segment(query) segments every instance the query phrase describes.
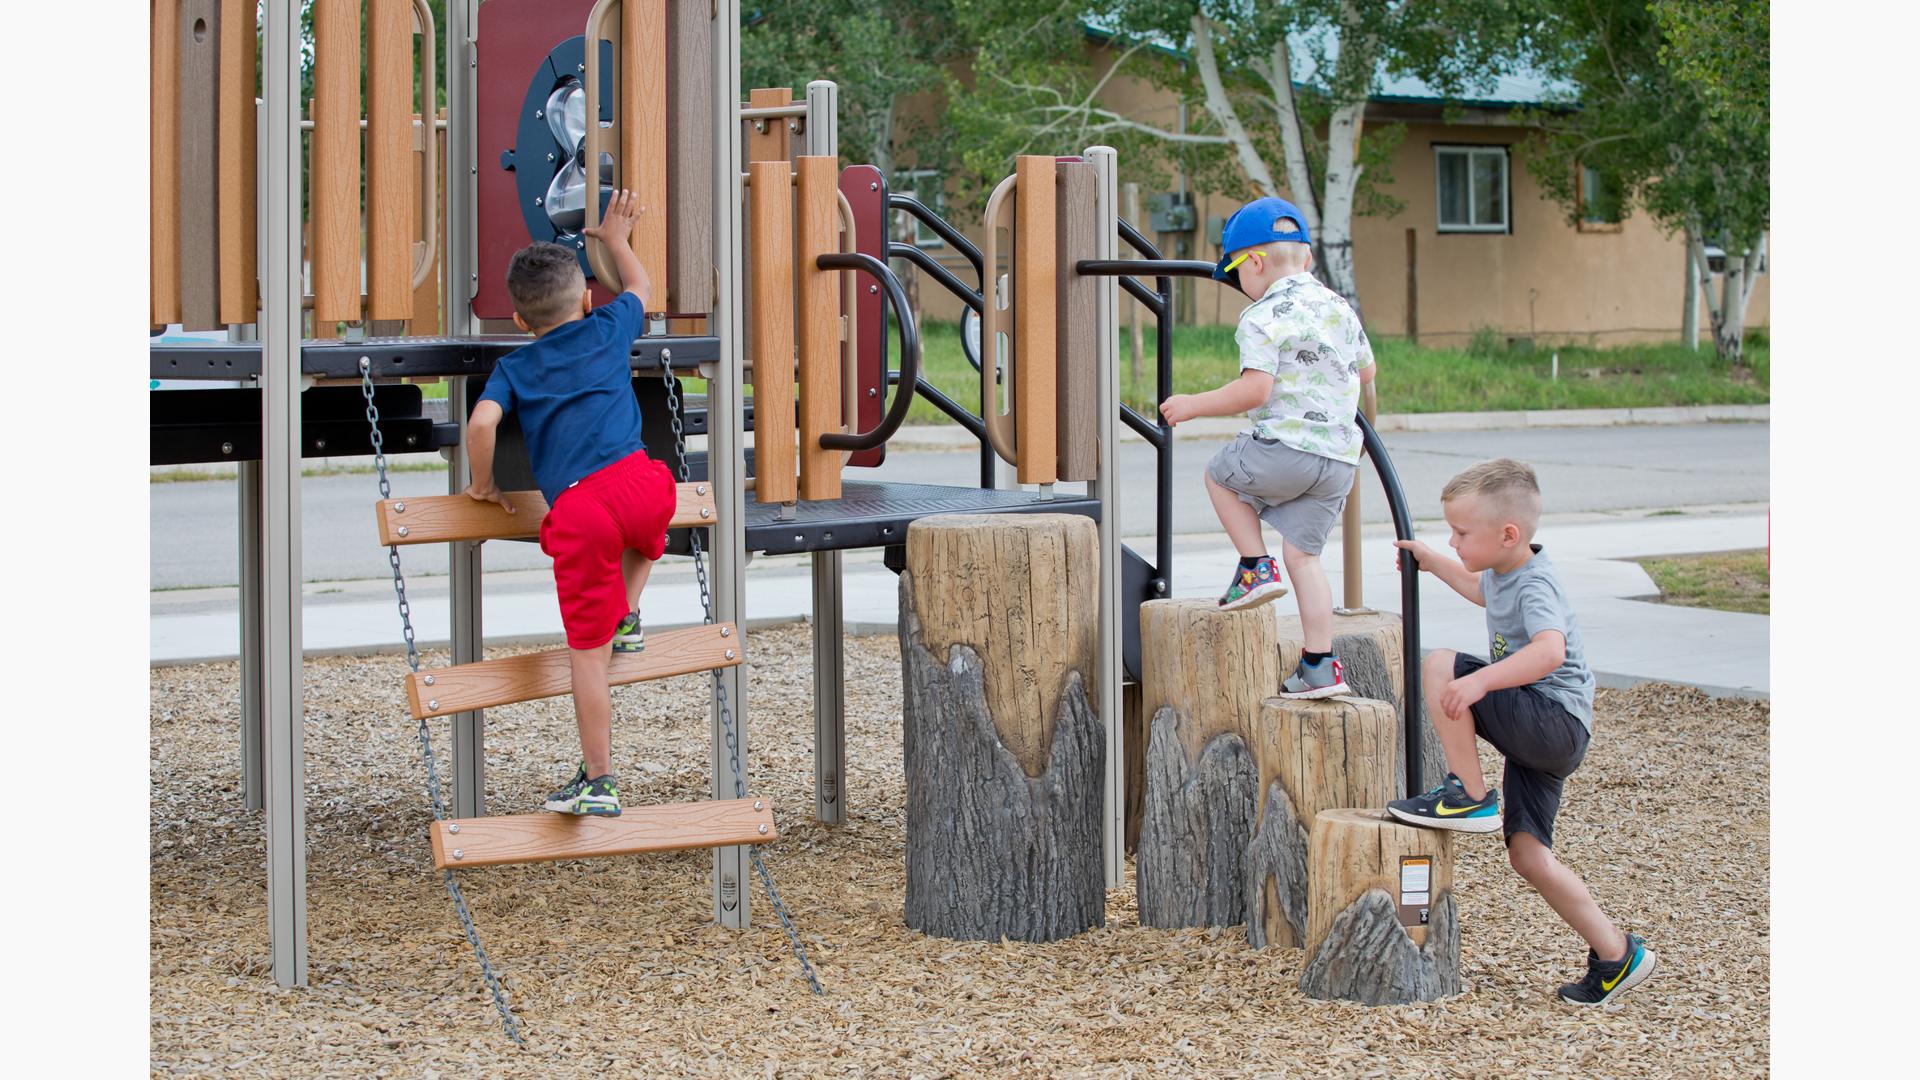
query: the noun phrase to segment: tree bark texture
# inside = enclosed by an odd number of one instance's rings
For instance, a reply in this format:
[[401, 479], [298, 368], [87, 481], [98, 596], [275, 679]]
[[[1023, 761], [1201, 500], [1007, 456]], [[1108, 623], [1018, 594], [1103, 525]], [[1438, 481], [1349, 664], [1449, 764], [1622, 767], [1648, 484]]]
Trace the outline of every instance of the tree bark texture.
[[905, 757], [908, 790], [906, 921], [922, 933], [960, 939], [1050, 941], [1105, 924], [1101, 834], [1105, 736], [1088, 696], [1095, 659], [1097, 531], [1091, 519], [1075, 515], [952, 516], [923, 519], [908, 529], [907, 566], [900, 583]]
[[[1433, 1000], [1460, 992], [1458, 920], [1451, 889], [1452, 833], [1400, 824], [1377, 809], [1324, 810], [1315, 817], [1309, 848], [1307, 957], [1299, 985], [1308, 996], [1381, 1004]], [[1409, 859], [1424, 863], [1413, 877], [1406, 868]]]
[[[1334, 614], [1333, 647], [1344, 667], [1344, 676], [1356, 697], [1388, 702], [1395, 714], [1393, 797], [1401, 797], [1405, 771], [1403, 628], [1399, 614], [1371, 611], [1357, 614]], [[1422, 779], [1429, 788], [1447, 774], [1444, 752], [1423, 701], [1421, 708]], [[1282, 616], [1277, 619], [1281, 672], [1291, 673], [1299, 661], [1304, 635], [1297, 616]], [[1347, 803], [1351, 806], [1384, 805], [1384, 801], [1377, 804]]]
[[1396, 794], [1397, 780], [1392, 770], [1397, 714], [1386, 701], [1345, 697], [1317, 700], [1295, 700], [1275, 697], [1264, 702], [1254, 758], [1271, 766], [1272, 779], [1264, 780], [1264, 803], [1247, 861], [1247, 905], [1249, 942], [1255, 946], [1303, 947], [1307, 933], [1310, 829], [1322, 811], [1349, 808], [1381, 809]]
[[1138, 895], [1142, 924], [1163, 927], [1235, 925], [1246, 920], [1247, 849], [1254, 836], [1259, 794], [1272, 775], [1255, 756], [1262, 701], [1276, 693], [1281, 678], [1273, 615], [1263, 609], [1222, 612], [1212, 600], [1154, 600], [1142, 606], [1142, 710], [1151, 719], [1145, 758], [1142, 820], [1137, 851]]

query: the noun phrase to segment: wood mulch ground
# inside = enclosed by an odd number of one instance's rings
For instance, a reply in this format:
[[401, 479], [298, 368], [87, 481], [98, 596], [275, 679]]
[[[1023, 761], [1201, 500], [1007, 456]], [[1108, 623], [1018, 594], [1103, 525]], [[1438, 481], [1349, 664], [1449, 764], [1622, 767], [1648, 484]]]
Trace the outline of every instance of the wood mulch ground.
[[[884, 635], [848, 642], [848, 825], [833, 829], [812, 824], [809, 631], [800, 625], [751, 634], [752, 789], [773, 797], [783, 835], [767, 854], [829, 993], [810, 996], [762, 897], [748, 933], [712, 926], [706, 853], [476, 870], [460, 878], [529, 1039], [518, 1049], [503, 1036], [426, 845], [428, 811], [396, 656], [309, 660], [307, 740], [311, 985], [282, 991], [268, 977], [262, 817], [244, 810], [238, 788], [237, 667], [230, 663], [154, 669], [151, 678], [151, 1063], [154, 1074], [277, 1076], [1010, 1076], [1753, 1077], [1768, 1070], [1768, 705], [1661, 686], [1600, 693], [1596, 744], [1570, 785], [1557, 836], [1561, 857], [1585, 876], [1601, 904], [1660, 953], [1656, 977], [1604, 1010], [1576, 1010], [1553, 998], [1557, 983], [1580, 975], [1585, 950], [1508, 868], [1498, 839], [1462, 837], [1457, 871], [1465, 993], [1445, 1002], [1379, 1009], [1309, 1000], [1297, 990], [1300, 952], [1249, 950], [1242, 928], [1165, 932], [1138, 926], [1131, 883], [1110, 893], [1107, 927], [1052, 945], [950, 942], [922, 937], [903, 925], [903, 791], [898, 642]], [[616, 760], [629, 801], [700, 799], [707, 786], [706, 679], [695, 676], [616, 691]], [[495, 710], [488, 715], [489, 805], [497, 812], [525, 811], [571, 771], [576, 745], [568, 698]], [[434, 730], [444, 769], [447, 728]]]

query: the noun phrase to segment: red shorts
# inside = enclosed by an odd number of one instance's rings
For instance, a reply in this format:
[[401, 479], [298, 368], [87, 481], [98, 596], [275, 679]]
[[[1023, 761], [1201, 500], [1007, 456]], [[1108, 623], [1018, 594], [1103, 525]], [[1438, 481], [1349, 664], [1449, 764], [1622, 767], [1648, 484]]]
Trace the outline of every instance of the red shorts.
[[570, 649], [593, 649], [608, 644], [629, 608], [622, 570], [623, 553], [630, 548], [650, 560], [663, 556], [667, 529], [676, 506], [677, 490], [669, 469], [642, 450], [594, 472], [560, 494], [540, 525], [540, 548], [551, 557], [565, 635]]

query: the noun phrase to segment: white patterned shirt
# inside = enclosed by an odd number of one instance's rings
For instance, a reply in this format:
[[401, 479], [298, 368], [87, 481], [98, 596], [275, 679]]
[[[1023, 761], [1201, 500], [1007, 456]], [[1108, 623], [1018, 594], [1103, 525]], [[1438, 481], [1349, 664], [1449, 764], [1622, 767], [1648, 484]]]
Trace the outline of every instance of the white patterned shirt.
[[1256, 370], [1274, 375], [1273, 391], [1265, 404], [1248, 412], [1254, 435], [1279, 441], [1298, 450], [1350, 463], [1358, 463], [1363, 439], [1353, 419], [1359, 408], [1361, 371], [1375, 363], [1371, 347], [1357, 315], [1344, 299], [1306, 271], [1276, 281], [1261, 298], [1243, 311], [1235, 334], [1242, 370]]

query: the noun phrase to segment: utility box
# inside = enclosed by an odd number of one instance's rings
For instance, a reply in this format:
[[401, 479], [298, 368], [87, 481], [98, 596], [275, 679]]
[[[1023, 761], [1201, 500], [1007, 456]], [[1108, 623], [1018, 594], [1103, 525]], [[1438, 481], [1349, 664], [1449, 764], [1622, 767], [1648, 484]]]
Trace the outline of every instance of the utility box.
[[1151, 196], [1147, 200], [1151, 230], [1160, 233], [1181, 233], [1194, 231], [1197, 220], [1191, 193], [1164, 193]]

